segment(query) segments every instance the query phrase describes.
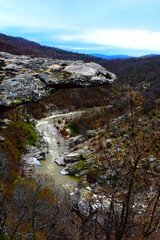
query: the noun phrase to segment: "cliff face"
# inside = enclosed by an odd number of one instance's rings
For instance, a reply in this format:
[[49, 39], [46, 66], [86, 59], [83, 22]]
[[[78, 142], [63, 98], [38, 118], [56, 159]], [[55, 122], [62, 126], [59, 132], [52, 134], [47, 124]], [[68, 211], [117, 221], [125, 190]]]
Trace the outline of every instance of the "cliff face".
[[98, 64], [92, 62], [86, 63], [82, 61], [62, 60], [54, 60], [46, 58], [41, 58], [24, 56], [20, 56], [12, 55], [7, 53], [1, 52], [0, 55], [0, 106], [15, 106], [21, 103], [38, 100], [49, 93], [50, 90], [54, 88], [81, 87], [93, 86], [110, 84], [116, 80], [116, 75], [108, 71], [104, 68]]

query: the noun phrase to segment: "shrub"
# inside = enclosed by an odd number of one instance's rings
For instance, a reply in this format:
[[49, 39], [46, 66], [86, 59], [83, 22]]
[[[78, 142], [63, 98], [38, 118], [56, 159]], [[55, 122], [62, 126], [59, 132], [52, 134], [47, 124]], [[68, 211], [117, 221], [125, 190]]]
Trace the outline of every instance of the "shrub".
[[67, 123], [66, 128], [70, 130], [71, 134], [73, 137], [77, 135], [78, 134], [77, 130], [73, 128], [69, 123], [68, 125]]
[[31, 145], [33, 145], [37, 140], [38, 139], [37, 134], [32, 124], [31, 123], [27, 123], [22, 121], [19, 122], [19, 126], [23, 131], [24, 129], [26, 142], [24, 143]]

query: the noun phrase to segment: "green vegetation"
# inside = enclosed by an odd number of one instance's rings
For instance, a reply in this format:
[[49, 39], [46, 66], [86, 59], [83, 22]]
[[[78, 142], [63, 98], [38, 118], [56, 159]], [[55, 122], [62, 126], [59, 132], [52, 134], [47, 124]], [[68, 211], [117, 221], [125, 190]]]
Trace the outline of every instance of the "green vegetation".
[[30, 123], [28, 123], [22, 121], [18, 122], [18, 124], [19, 128], [23, 130], [24, 132], [25, 137], [25, 141], [24, 145], [25, 144], [33, 145], [37, 140], [38, 139], [37, 134], [32, 124]]
[[2, 70], [4, 66], [5, 66], [4, 61], [1, 61], [0, 59], [0, 72]]
[[85, 168], [86, 164], [86, 161], [85, 160], [81, 160], [79, 161], [74, 164], [74, 169], [73, 167], [75, 174], [76, 172], [80, 172]]
[[107, 79], [112, 79], [112, 78], [111, 74], [107, 73], [106, 76]]
[[64, 80], [67, 80], [71, 75], [71, 73], [64, 71], [62, 71], [61, 74], [63, 76]]
[[5, 124], [5, 128], [0, 129], [0, 135], [2, 135], [5, 139], [5, 141], [0, 143], [0, 147], [6, 152], [8, 153], [8, 157], [11, 165], [13, 166], [12, 171], [15, 176], [18, 167], [19, 167], [20, 158], [22, 153], [26, 152], [26, 146], [29, 145], [34, 145], [38, 138], [37, 134], [32, 123], [30, 121], [25, 123], [24, 119], [26, 118], [24, 113], [23, 108], [19, 107], [16, 108], [13, 108], [2, 114], [1, 115], [1, 123], [3, 126], [3, 119], [6, 119], [11, 120], [6, 123]]
[[84, 154], [80, 154], [80, 160], [85, 160], [86, 158], [82, 155]]
[[120, 111], [124, 111], [125, 110], [125, 106], [124, 103], [120, 103], [118, 106], [118, 110]]
[[109, 142], [107, 142], [107, 147], [108, 149], [111, 148], [112, 144]]
[[38, 73], [42, 73], [48, 71], [49, 68], [47, 67], [45, 67], [39, 70], [37, 70]]
[[71, 133], [71, 134], [74, 138], [78, 133], [79, 132], [70, 125], [71, 124], [66, 124], [66, 129], [69, 129]]

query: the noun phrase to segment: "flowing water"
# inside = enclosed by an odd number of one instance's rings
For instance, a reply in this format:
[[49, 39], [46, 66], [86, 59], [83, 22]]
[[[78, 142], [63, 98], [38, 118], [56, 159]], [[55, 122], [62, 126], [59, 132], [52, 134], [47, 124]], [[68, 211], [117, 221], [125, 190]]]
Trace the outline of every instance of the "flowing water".
[[46, 157], [45, 161], [41, 161], [42, 166], [41, 167], [35, 166], [36, 173], [40, 174], [44, 174], [54, 179], [56, 185], [71, 185], [76, 186], [78, 182], [78, 178], [69, 176], [67, 175], [63, 175], [60, 173], [61, 171], [64, 167], [59, 166], [55, 163], [55, 159], [59, 157], [59, 155], [65, 152], [69, 152], [65, 144], [63, 137], [59, 134], [57, 130], [54, 126], [54, 118], [58, 116], [55, 115], [39, 120], [36, 126], [36, 127], [40, 133], [42, 133], [45, 140], [48, 143], [49, 151]]
[[[49, 148], [49, 152], [46, 157], [45, 161], [41, 161], [42, 166], [41, 167], [35, 166], [36, 173], [41, 174], [43, 174], [53, 178], [55, 182], [56, 185], [68, 185], [77, 186], [79, 179], [75, 177], [72, 177], [67, 175], [63, 175], [60, 173], [61, 171], [64, 167], [59, 166], [55, 163], [55, 159], [59, 157], [59, 155], [65, 152], [69, 152], [69, 151], [66, 147], [65, 142], [63, 138], [58, 132], [56, 128], [54, 126], [54, 119], [57, 118], [67, 117], [72, 116], [76, 116], [81, 115], [81, 114], [86, 111], [78, 111], [74, 112], [71, 112], [63, 114], [56, 115], [56, 114], [46, 118], [39, 120], [36, 126], [37, 130], [42, 133], [44, 138], [48, 143]], [[92, 109], [88, 109], [88, 111], [100, 111], [102, 107], [97, 107]], [[110, 104], [109, 106], [105, 106], [104, 109], [107, 108], [105, 109], [112, 107]]]

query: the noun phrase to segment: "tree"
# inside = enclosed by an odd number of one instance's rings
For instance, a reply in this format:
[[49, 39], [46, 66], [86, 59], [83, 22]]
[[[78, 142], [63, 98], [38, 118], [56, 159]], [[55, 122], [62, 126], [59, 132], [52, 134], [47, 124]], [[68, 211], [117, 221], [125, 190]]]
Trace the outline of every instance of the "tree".
[[[135, 93], [130, 92], [125, 99], [125, 110], [123, 115], [119, 115], [116, 120], [111, 119], [106, 131], [102, 128], [100, 132], [99, 143], [99, 161], [94, 174], [98, 174], [96, 181], [98, 181], [100, 186], [97, 200], [100, 202], [97, 205], [96, 212], [93, 208], [94, 200], [90, 206], [91, 210], [89, 216], [81, 216], [83, 224], [86, 220], [87, 231], [84, 231], [85, 236], [81, 239], [114, 239], [118, 240], [123, 239], [148, 239], [154, 236], [157, 240], [160, 233], [159, 229], [160, 217], [160, 184], [159, 169], [160, 147], [159, 142], [160, 138], [159, 125], [159, 121], [152, 116], [152, 112], [148, 115], [143, 115], [143, 99], [137, 92]], [[106, 135], [110, 141], [110, 145], [106, 139]], [[82, 223], [82, 228], [84, 228]]]
[[[65, 236], [65, 227], [69, 220], [70, 210], [70, 205], [68, 201], [68, 194], [54, 186], [53, 183], [51, 184], [50, 180], [46, 178], [42, 180], [39, 175], [39, 180], [35, 181], [28, 179], [24, 179], [19, 177], [15, 182], [15, 186], [10, 207], [8, 219], [9, 228], [8, 233], [11, 239], [34, 239], [32, 240], [41, 239], [57, 239], [61, 239], [62, 236]], [[12, 221], [14, 215], [14, 223]]]
[[7, 198], [10, 188], [6, 183], [7, 175], [7, 157], [5, 153], [0, 148], [0, 238], [2, 238], [4, 236], [6, 228], [6, 222], [8, 214], [6, 207], [6, 202]]

